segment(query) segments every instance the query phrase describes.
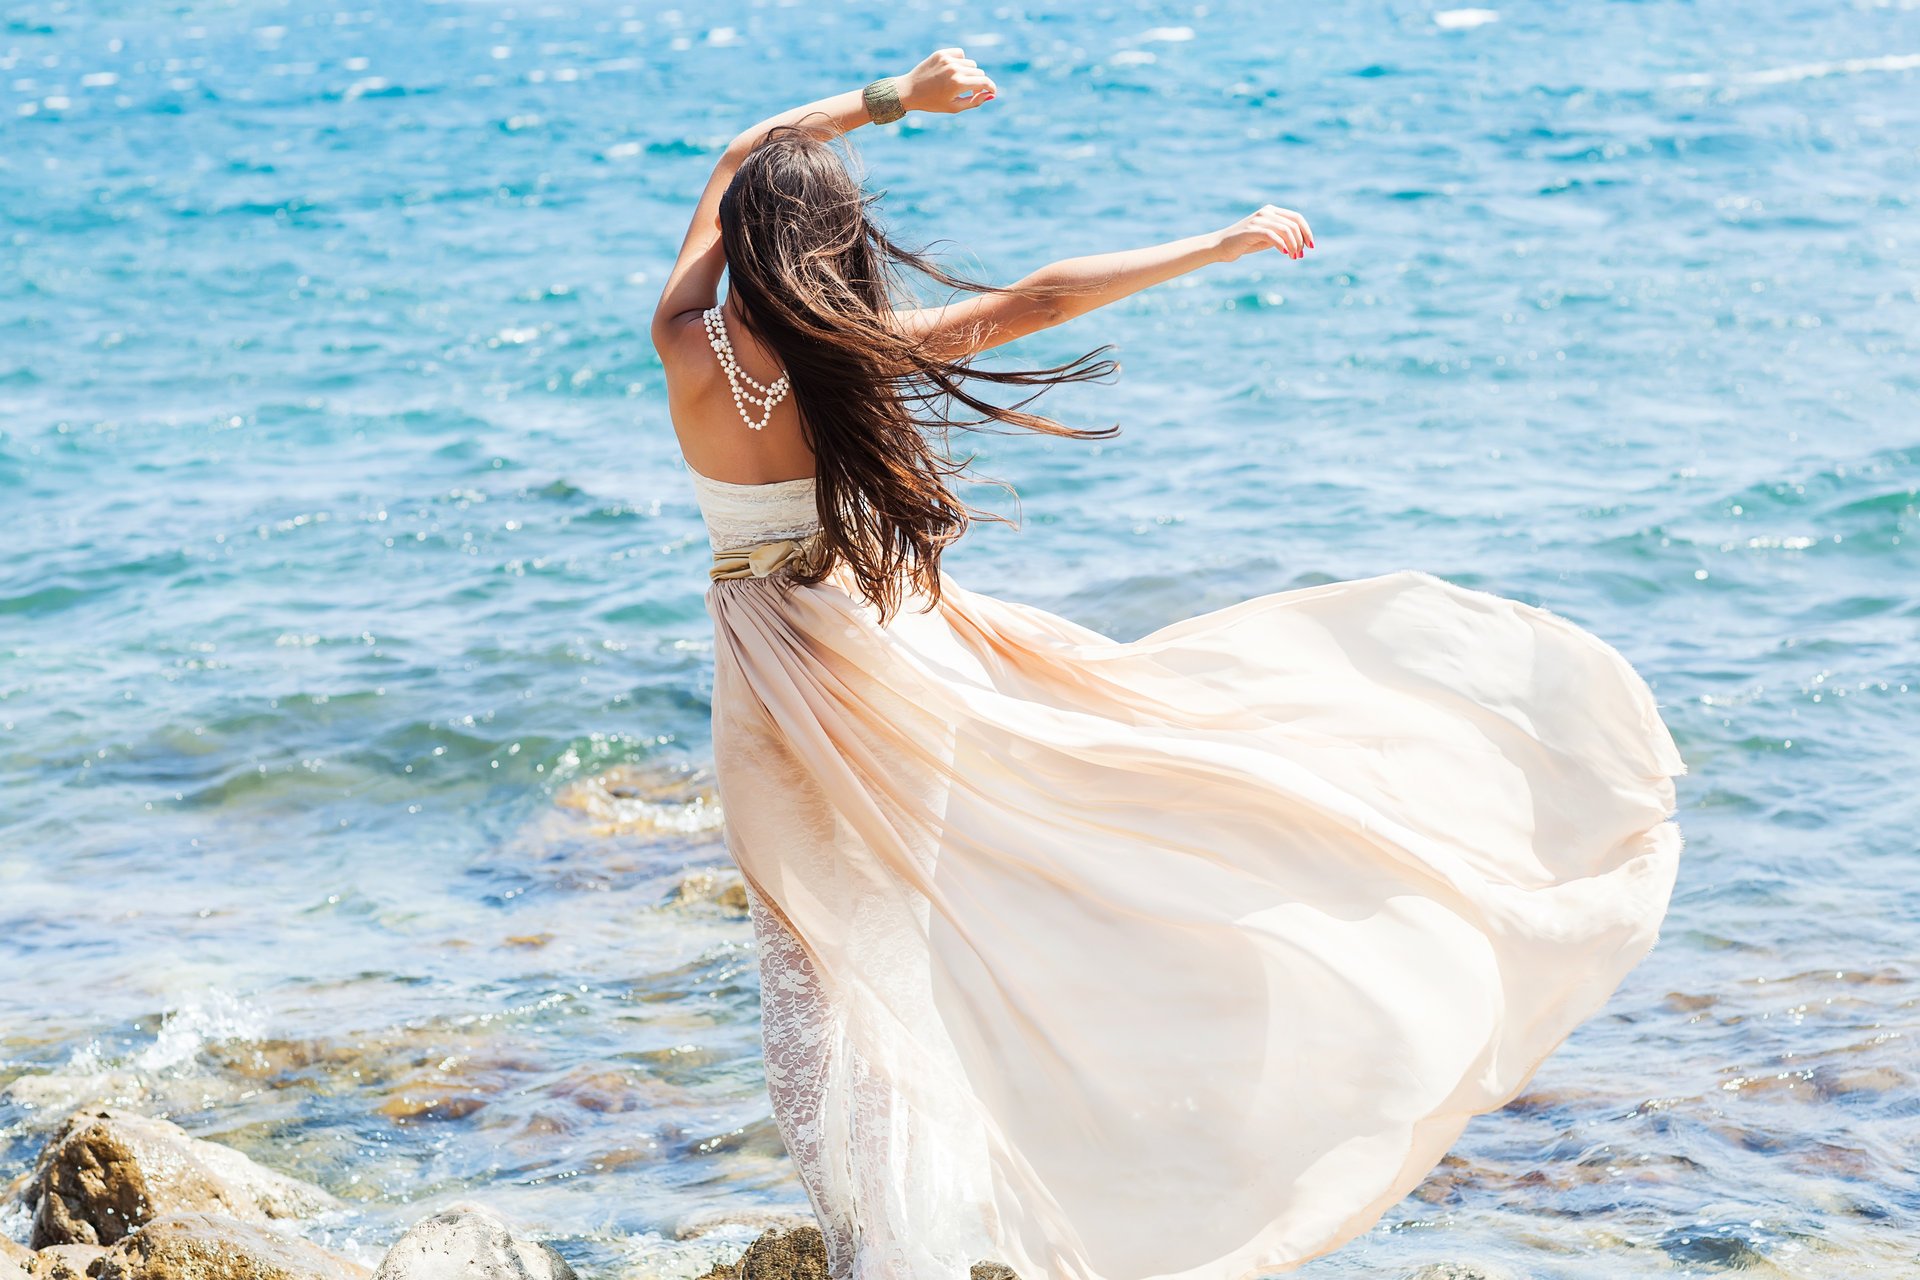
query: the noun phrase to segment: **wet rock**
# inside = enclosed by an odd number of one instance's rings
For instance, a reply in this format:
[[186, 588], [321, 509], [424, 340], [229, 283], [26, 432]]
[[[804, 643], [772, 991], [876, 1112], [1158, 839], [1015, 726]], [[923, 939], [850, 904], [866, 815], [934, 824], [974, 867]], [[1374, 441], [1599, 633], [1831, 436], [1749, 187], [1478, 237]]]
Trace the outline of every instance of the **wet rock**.
[[738, 874], [728, 870], [707, 868], [687, 872], [669, 894], [668, 903], [673, 906], [716, 906], [739, 915], [745, 915], [749, 909], [745, 883]]
[[[761, 1234], [736, 1263], [717, 1265], [698, 1280], [828, 1280], [827, 1257], [823, 1237], [816, 1226], [807, 1225], [786, 1229], [773, 1229]], [[971, 1280], [1018, 1280], [1017, 1274], [1000, 1263], [980, 1262], [971, 1267]]]
[[368, 1269], [306, 1241], [223, 1215], [194, 1213], [155, 1219], [102, 1255], [88, 1273], [92, 1280], [364, 1280]]
[[484, 1096], [516, 1088], [525, 1074], [544, 1072], [546, 1063], [502, 1047], [492, 1025], [463, 1026], [433, 1019], [423, 1023], [370, 1034], [357, 1034], [331, 1039], [292, 1039], [224, 1042], [208, 1046], [203, 1052], [227, 1074], [243, 1081], [264, 1083], [278, 1090], [298, 1089], [332, 1096], [341, 1088], [419, 1088], [427, 1081], [444, 1090], [452, 1080], [466, 1090]]
[[778, 1158], [787, 1152], [776, 1124], [770, 1116], [724, 1133], [697, 1138], [685, 1146], [685, 1154], [704, 1156], [723, 1154], [744, 1154]]
[[[92, 1280], [92, 1269], [95, 1263], [106, 1256], [109, 1250], [101, 1246], [83, 1245], [50, 1246], [34, 1254], [35, 1263], [25, 1274], [29, 1280]], [[12, 1274], [0, 1263], [0, 1280], [11, 1280]]]
[[[119, 1107], [149, 1112], [195, 1111], [237, 1100], [245, 1090], [241, 1081], [198, 1073], [172, 1073], [121, 1066], [67, 1069], [21, 1075], [0, 1089], [0, 1099], [52, 1116], [65, 1115], [77, 1110]], [[168, 1021], [162, 1018], [159, 1025], [163, 1029]]]
[[1427, 1265], [1408, 1275], [1404, 1280], [1512, 1280], [1511, 1273], [1477, 1265], [1457, 1263], [1440, 1263]]
[[1668, 993], [1664, 1002], [1667, 1008], [1678, 1013], [1694, 1014], [1703, 1012], [1711, 1008], [1719, 1001], [1719, 996], [1712, 994], [1689, 994], [1676, 991]]
[[404, 1091], [380, 1104], [375, 1110], [400, 1125], [461, 1120], [483, 1109], [487, 1104], [483, 1098], [438, 1087], [429, 1086]]
[[628, 1145], [590, 1154], [587, 1158], [587, 1165], [597, 1172], [611, 1172], [632, 1166], [658, 1162], [668, 1154], [667, 1148], [657, 1140], [647, 1139], [643, 1136], [639, 1145]]
[[501, 1044], [499, 1029], [491, 1024], [466, 1027], [433, 1021], [379, 1033], [328, 1039], [269, 1040], [210, 1045], [205, 1052], [229, 1077], [251, 1089], [253, 1081], [283, 1093], [298, 1091], [334, 1098], [344, 1090], [371, 1099], [373, 1108], [399, 1126], [459, 1122], [485, 1108], [492, 1099], [521, 1089], [530, 1076], [547, 1074], [550, 1064]]
[[1747, 1228], [1737, 1224], [1711, 1226], [1692, 1226], [1670, 1230], [1659, 1239], [1660, 1248], [1671, 1258], [1687, 1266], [1713, 1270], [1747, 1270], [1767, 1267], [1770, 1261], [1749, 1237]]
[[80, 1111], [70, 1117], [44, 1148], [21, 1198], [33, 1215], [32, 1243], [35, 1248], [61, 1244], [113, 1245], [139, 1227], [159, 1217], [182, 1213], [211, 1212], [250, 1222], [299, 1217], [339, 1206], [325, 1190], [261, 1167], [236, 1150], [192, 1137], [170, 1122], [112, 1109]]
[[106, 1253], [106, 1249], [99, 1245], [53, 1245], [34, 1254], [28, 1254], [33, 1260], [27, 1271], [32, 1280], [87, 1280], [92, 1264]]
[[600, 837], [653, 836], [698, 836], [718, 832], [722, 819], [717, 799], [705, 775], [690, 776], [678, 770], [650, 770], [634, 765], [618, 765], [602, 773], [567, 784], [554, 798], [557, 808], [586, 818], [588, 834]]
[[551, 1091], [554, 1096], [566, 1099], [583, 1110], [598, 1114], [622, 1114], [642, 1109], [649, 1099], [640, 1078], [632, 1072], [613, 1070], [593, 1071], [576, 1071], [556, 1084]]
[[791, 1231], [812, 1225], [811, 1215], [799, 1212], [743, 1206], [734, 1208], [716, 1207], [687, 1214], [676, 1222], [673, 1229], [674, 1239], [682, 1241], [696, 1239], [722, 1229], [736, 1226], [758, 1231]]
[[4, 1235], [0, 1235], [0, 1280], [24, 1280], [28, 1275], [28, 1269], [34, 1258], [34, 1253]]
[[816, 1226], [804, 1226], [786, 1231], [768, 1231], [755, 1240], [733, 1269], [735, 1280], [828, 1280], [827, 1258], [823, 1238]]
[[374, 1280], [578, 1280], [575, 1272], [557, 1253], [544, 1244], [516, 1238], [504, 1223], [477, 1205], [459, 1204], [416, 1224], [391, 1247], [374, 1274]]
[[1907, 1091], [1912, 1083], [1907, 1075], [1889, 1066], [1867, 1066], [1850, 1069], [1820, 1068], [1814, 1072], [1814, 1084], [1823, 1099], [1834, 1100], [1846, 1100], [1861, 1095], [1900, 1093]]

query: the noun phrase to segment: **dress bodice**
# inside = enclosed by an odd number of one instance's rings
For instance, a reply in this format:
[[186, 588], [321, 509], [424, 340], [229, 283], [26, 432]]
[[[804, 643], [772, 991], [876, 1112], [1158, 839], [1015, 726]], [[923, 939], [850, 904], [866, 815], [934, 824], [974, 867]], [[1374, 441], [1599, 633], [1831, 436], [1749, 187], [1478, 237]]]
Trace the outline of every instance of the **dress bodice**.
[[801, 539], [819, 530], [814, 481], [811, 477], [764, 484], [743, 484], [714, 480], [688, 468], [713, 550], [717, 553], [735, 551], [757, 544], [786, 539]]

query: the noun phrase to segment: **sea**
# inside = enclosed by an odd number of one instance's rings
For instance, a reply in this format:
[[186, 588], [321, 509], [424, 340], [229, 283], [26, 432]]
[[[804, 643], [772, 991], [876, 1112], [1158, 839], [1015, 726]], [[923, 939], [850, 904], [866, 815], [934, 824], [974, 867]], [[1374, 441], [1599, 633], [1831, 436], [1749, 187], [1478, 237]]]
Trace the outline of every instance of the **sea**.
[[1254, 595], [1412, 567], [1549, 608], [1609, 640], [1647, 677], [1691, 770], [1679, 785], [1685, 861], [1659, 946], [1505, 1111], [1476, 1120], [1435, 1175], [1366, 1236], [1299, 1275], [1396, 1279], [1438, 1263], [1539, 1280], [1744, 1274], [1812, 1280], [1920, 1275], [1920, 9], [1913, 0], [1493, 0], [1500, 5], [772, 0], [0, 0], [0, 994], [0, 1185], [21, 1172], [71, 1108], [108, 1103], [160, 1116], [333, 1190], [349, 1207], [301, 1229], [366, 1263], [412, 1221], [459, 1199], [485, 1204], [598, 1280], [693, 1277], [752, 1237], [754, 1215], [805, 1208], [763, 1093], [753, 939], [728, 877], [711, 774], [706, 548], [647, 322], [704, 178], [736, 130], [957, 45], [997, 79], [995, 102], [849, 138], [886, 226], [960, 270], [1003, 283], [1050, 260], [1215, 231], [1269, 201], [1307, 216], [1318, 248], [1211, 267], [988, 357], [1051, 363], [1112, 343], [1119, 377], [1050, 393], [1047, 411], [1112, 440], [970, 437], [983, 520], [946, 561], [957, 580], [1124, 638]]

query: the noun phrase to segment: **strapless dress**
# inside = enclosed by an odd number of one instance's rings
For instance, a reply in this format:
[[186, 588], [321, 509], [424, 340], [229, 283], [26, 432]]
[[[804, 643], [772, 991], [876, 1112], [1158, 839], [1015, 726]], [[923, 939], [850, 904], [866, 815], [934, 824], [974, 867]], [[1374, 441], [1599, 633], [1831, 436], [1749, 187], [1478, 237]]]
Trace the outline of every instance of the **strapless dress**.
[[1657, 938], [1680, 856], [1673, 780], [1685, 767], [1647, 685], [1612, 646], [1549, 611], [1411, 570], [1266, 595], [1125, 642], [946, 580], [935, 608], [913, 598], [884, 625], [840, 570], [804, 585], [789, 570], [819, 552], [812, 481], [733, 486], [695, 476], [715, 558], [713, 744], [727, 845], [747, 881], [761, 960], [766, 1073], [775, 1116], [825, 1233], [833, 1277], [960, 1280], [974, 1261], [1002, 1261], [1026, 1280], [1224, 1280], [1288, 1269], [1360, 1235], [1436, 1165], [1473, 1115], [1505, 1105], [1549, 1052], [1601, 1005]]

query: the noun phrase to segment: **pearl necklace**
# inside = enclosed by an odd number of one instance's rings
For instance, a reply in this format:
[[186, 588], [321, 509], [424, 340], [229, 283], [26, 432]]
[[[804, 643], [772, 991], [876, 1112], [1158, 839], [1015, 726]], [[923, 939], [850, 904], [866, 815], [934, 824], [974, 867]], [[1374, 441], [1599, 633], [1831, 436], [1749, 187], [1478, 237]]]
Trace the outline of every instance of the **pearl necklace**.
[[[740, 367], [729, 339], [720, 307], [716, 306], [702, 313], [710, 344], [726, 374], [737, 411], [750, 429], [763, 431], [775, 408], [787, 395], [791, 385], [784, 373], [770, 385], [759, 382]], [[760, 416], [758, 422], [748, 408], [751, 404]], [[753, 390], [743, 390], [743, 382]]]

